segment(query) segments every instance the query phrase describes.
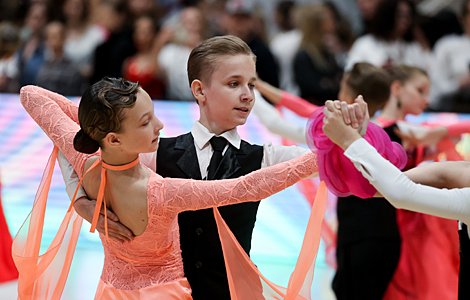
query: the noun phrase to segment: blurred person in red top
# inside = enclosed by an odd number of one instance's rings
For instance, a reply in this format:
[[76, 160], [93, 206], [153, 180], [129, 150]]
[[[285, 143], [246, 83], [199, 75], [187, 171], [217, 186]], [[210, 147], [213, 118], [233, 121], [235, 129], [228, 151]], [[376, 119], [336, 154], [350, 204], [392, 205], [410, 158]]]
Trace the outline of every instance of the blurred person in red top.
[[165, 83], [160, 74], [160, 67], [158, 63], [158, 54], [170, 37], [171, 33], [164, 31], [158, 32], [156, 21], [151, 16], [141, 16], [135, 20], [134, 25], [133, 40], [137, 53], [124, 61], [123, 68], [123, 75], [125, 79], [134, 82], [139, 82], [142, 88], [147, 91], [152, 99], [164, 99], [165, 95]]

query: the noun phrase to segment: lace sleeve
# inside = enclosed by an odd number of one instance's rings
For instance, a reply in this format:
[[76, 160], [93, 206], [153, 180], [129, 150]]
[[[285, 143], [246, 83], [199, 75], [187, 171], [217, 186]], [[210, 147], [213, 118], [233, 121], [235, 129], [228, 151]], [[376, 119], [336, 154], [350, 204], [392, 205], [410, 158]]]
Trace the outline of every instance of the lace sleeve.
[[73, 140], [76, 133], [80, 129], [78, 123], [78, 107], [75, 103], [60, 95], [36, 86], [24, 86], [20, 92], [20, 97], [22, 104], [26, 110], [53, 142], [64, 154], [75, 169], [81, 171], [84, 161], [89, 155], [82, 154], [76, 151], [73, 147]]
[[232, 179], [211, 181], [201, 181], [181, 179], [166, 178], [161, 189], [163, 204], [166, 213], [170, 215], [175, 215], [181, 211], [202, 209], [251, 201], [259, 201], [290, 186], [313, 173], [317, 170], [317, 163], [316, 154], [312, 153], [308, 153], [299, 157], [286, 162], [259, 170], [242, 177], [236, 179]]

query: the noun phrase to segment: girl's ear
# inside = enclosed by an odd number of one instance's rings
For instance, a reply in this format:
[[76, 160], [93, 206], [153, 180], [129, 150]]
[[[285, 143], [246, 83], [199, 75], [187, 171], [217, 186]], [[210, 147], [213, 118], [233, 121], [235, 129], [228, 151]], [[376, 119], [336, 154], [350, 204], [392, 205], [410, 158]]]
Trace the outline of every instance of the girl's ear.
[[106, 145], [107, 146], [112, 147], [116, 147], [121, 146], [122, 143], [119, 137], [119, 135], [113, 132], [109, 132], [105, 137], [103, 140]]
[[394, 80], [391, 85], [390, 88], [391, 95], [392, 95], [398, 98], [400, 90], [403, 85], [399, 80]]
[[199, 103], [201, 103], [205, 102], [206, 98], [204, 92], [204, 85], [200, 80], [196, 79], [191, 83], [191, 88], [193, 95]]

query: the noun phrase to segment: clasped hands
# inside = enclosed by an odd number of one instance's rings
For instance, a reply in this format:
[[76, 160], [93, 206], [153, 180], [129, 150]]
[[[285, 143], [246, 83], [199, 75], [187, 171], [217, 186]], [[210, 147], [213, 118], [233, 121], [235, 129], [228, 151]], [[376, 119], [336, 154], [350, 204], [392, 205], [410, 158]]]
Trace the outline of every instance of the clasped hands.
[[370, 118], [368, 111], [367, 104], [360, 94], [355, 100], [353, 104], [350, 104], [336, 100], [334, 101], [330, 100], [326, 101], [323, 111], [325, 117], [323, 120], [324, 124], [322, 128], [325, 135], [329, 137], [331, 141], [338, 145], [344, 150], [348, 148], [351, 143], [366, 135], [367, 127]]

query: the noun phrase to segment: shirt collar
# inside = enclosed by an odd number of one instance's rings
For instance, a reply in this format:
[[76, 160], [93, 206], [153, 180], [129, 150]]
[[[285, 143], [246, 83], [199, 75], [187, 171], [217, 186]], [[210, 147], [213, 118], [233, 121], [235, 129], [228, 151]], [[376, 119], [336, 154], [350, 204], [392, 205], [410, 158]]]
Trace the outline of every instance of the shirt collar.
[[[196, 146], [201, 150], [208, 145], [211, 138], [216, 135], [212, 133], [203, 125], [198, 121], [196, 121], [191, 130]], [[240, 150], [241, 139], [238, 133], [236, 128], [227, 131], [221, 134], [222, 137], [226, 138], [228, 142], [236, 148]]]

